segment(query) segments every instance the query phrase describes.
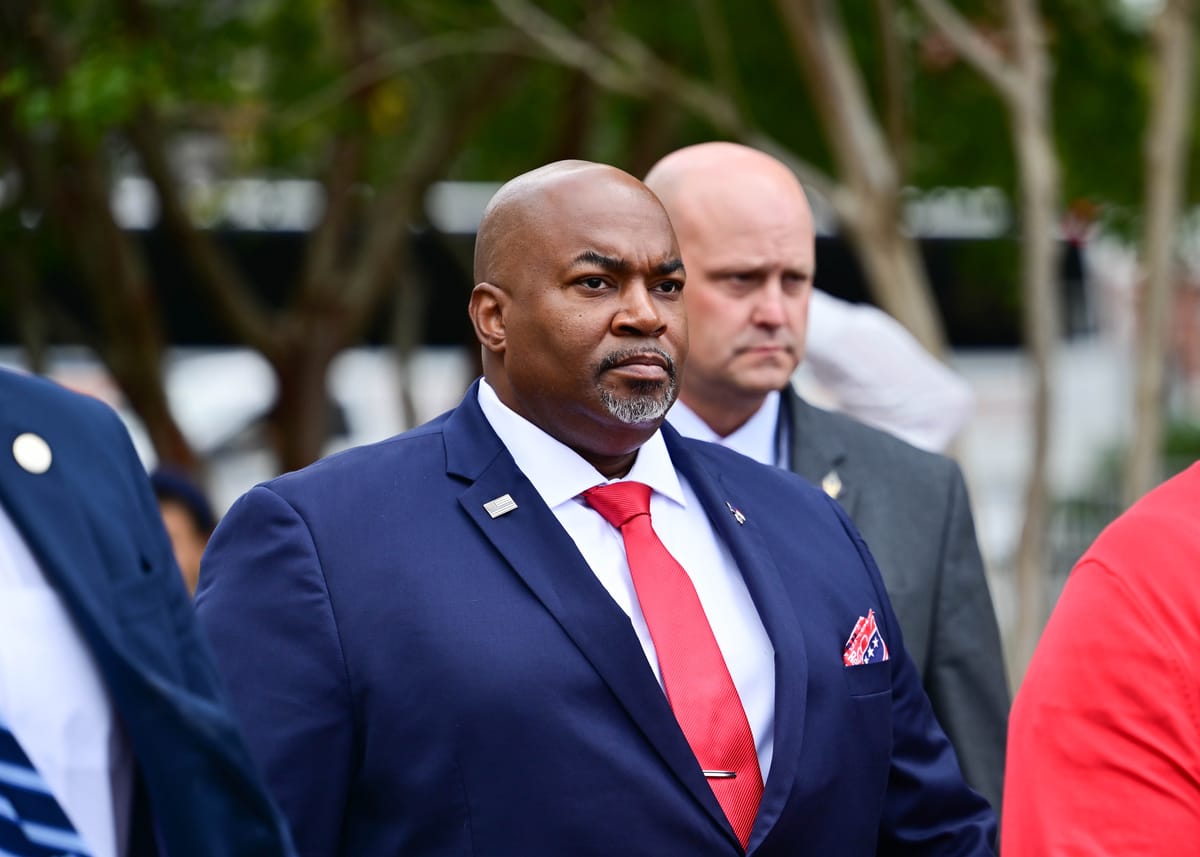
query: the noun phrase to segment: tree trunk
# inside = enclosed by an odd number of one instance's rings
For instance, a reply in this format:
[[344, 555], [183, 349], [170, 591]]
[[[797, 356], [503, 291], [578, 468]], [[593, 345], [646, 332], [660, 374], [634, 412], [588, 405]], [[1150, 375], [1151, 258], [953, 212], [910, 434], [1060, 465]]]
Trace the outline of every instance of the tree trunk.
[[1025, 514], [1016, 561], [1019, 606], [1013, 674], [1019, 684], [1046, 618], [1047, 540], [1050, 501], [1047, 476], [1053, 430], [1052, 413], [1055, 356], [1062, 327], [1058, 283], [1059, 261], [1058, 223], [1060, 176], [1054, 145], [1050, 111], [1050, 66], [1034, 0], [1008, 0], [1009, 20], [1014, 39], [1020, 85], [1009, 101], [1019, 171], [1022, 245], [1023, 327], [1033, 375], [1032, 425], [1033, 449], [1027, 478]]
[[776, 0], [790, 36], [850, 203], [837, 206], [842, 224], [861, 259], [875, 297], [880, 306], [903, 323], [928, 350], [941, 356], [945, 348], [945, 334], [934, 297], [913, 239], [904, 231], [901, 186], [896, 163], [874, 112], [849, 45], [836, 3], [831, 0]]
[[0, 242], [0, 275], [12, 285], [15, 302], [17, 337], [26, 354], [27, 367], [35, 374], [44, 374], [48, 366], [49, 324], [45, 308], [37, 301], [35, 278], [32, 265], [24, 246], [34, 243], [26, 236], [22, 242], [23, 246], [15, 246], [17, 242]]
[[98, 354], [142, 422], [159, 461], [192, 473], [199, 467], [196, 457], [171, 413], [162, 379], [162, 368], [165, 349], [163, 327], [156, 299], [143, 258], [133, 239], [118, 226], [109, 207], [106, 178], [97, 161], [98, 155], [80, 149], [73, 154], [78, 168], [65, 176], [56, 191], [53, 210], [65, 233], [77, 236], [66, 243], [75, 251], [77, 267], [101, 325]]
[[943, 325], [917, 245], [903, 229], [899, 191], [896, 187], [894, 194], [871, 194], [859, 192], [856, 207], [862, 216], [843, 222], [847, 235], [865, 269], [875, 299], [884, 310], [902, 322], [931, 353], [942, 356], [946, 345]]
[[1036, 0], [1005, 0], [1004, 7], [1012, 51], [1003, 53], [946, 0], [915, 0], [923, 15], [951, 42], [957, 53], [991, 83], [1006, 103], [1018, 166], [1022, 253], [1023, 332], [1032, 375], [1031, 420], [1032, 448], [1025, 493], [1025, 513], [1015, 561], [1018, 615], [1010, 643], [1010, 670], [1015, 684], [1019, 684], [1046, 617], [1046, 577], [1048, 518], [1050, 511], [1047, 471], [1052, 435], [1053, 382], [1056, 346], [1062, 330], [1058, 288], [1059, 257], [1058, 222], [1060, 179], [1050, 112], [1051, 69]]
[[319, 313], [312, 313], [307, 318], [294, 320], [295, 325], [303, 334], [288, 338], [280, 357], [272, 363], [278, 385], [277, 399], [268, 415], [266, 428], [271, 447], [277, 455], [278, 471], [285, 472], [296, 470], [306, 466], [319, 458], [330, 435], [332, 401], [327, 388], [327, 377], [330, 364], [342, 348], [342, 340], [330, 334], [337, 325], [321, 323]]
[[1058, 288], [1059, 256], [1057, 230], [1059, 172], [1044, 104], [1046, 88], [1040, 83], [1031, 85], [1030, 99], [1039, 103], [1014, 119], [1014, 133], [1020, 171], [1022, 227], [1023, 328], [1033, 379], [1031, 419], [1032, 449], [1025, 493], [1026, 506], [1016, 562], [1019, 609], [1015, 639], [1016, 657], [1013, 665], [1017, 680], [1022, 676], [1046, 618], [1047, 540], [1050, 501], [1047, 478], [1052, 432], [1053, 377], [1057, 345], [1061, 330], [1061, 312]]
[[1140, 295], [1136, 345], [1135, 422], [1124, 477], [1124, 500], [1128, 505], [1154, 486], [1162, 476], [1161, 448], [1165, 413], [1169, 312], [1176, 285], [1175, 243], [1187, 174], [1186, 156], [1189, 146], [1194, 56], [1194, 0], [1170, 0], [1157, 18], [1152, 34], [1154, 62], [1154, 78], [1150, 118], [1143, 146], [1146, 181], [1142, 249], [1144, 279]]

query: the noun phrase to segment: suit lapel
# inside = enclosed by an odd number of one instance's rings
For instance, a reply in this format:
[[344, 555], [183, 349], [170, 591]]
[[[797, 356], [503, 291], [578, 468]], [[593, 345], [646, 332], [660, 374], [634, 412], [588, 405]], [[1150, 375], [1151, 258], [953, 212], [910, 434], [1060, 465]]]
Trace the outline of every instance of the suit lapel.
[[790, 455], [789, 468], [836, 499], [849, 516], [854, 517], [859, 497], [858, 487], [847, 472], [849, 452], [836, 433], [821, 430], [816, 423], [817, 409], [806, 402], [792, 390], [784, 390], [783, 412], [788, 416], [790, 433]]
[[741, 572], [775, 651], [775, 698], [774, 751], [762, 801], [751, 838], [749, 850], [753, 850], [776, 823], [792, 791], [797, 774], [805, 720], [807, 684], [807, 659], [799, 621], [783, 583], [780, 571], [771, 557], [764, 536], [751, 516], [744, 515], [741, 524], [726, 504], [740, 511], [738, 498], [721, 476], [705, 470], [694, 456], [687, 453], [677, 432], [664, 424], [663, 431], [675, 466], [685, 476], [709, 517], [719, 538], [728, 546]]
[[[71, 437], [56, 437], [56, 423], [41, 420], [38, 414], [23, 413], [16, 419], [10, 406], [0, 418], [0, 500], [32, 552], [46, 578], [66, 607], [92, 656], [115, 704], [124, 717], [130, 714], [122, 709], [128, 702], [116, 689], [128, 686], [129, 676], [140, 676], [147, 667], [147, 657], [168, 669], [175, 661], [177, 650], [162, 641], [174, 635], [161, 612], [144, 612], [121, 621], [116, 586], [122, 582], [138, 582], [137, 575], [152, 567], [143, 546], [139, 546], [141, 568], [114, 569], [110, 546], [102, 545], [85, 494], [92, 474], [90, 462], [75, 454]], [[45, 473], [29, 473], [16, 462], [11, 450], [14, 437], [28, 431], [40, 434], [49, 443], [54, 459]], [[163, 625], [141, 636], [158, 640], [153, 649], [136, 647], [130, 629], [136, 625], [155, 622]], [[121, 516], [121, 509], [109, 513]]]
[[[478, 406], [474, 385], [458, 409], [449, 416], [444, 428], [449, 473], [471, 480], [458, 499], [466, 513], [580, 650], [682, 784], [734, 843], [736, 839], [708, 784], [700, 774], [696, 760], [645, 657], [629, 619], [592, 572], [577, 547], [494, 434]], [[484, 505], [507, 494], [517, 508], [493, 518]]]
[[87, 518], [75, 494], [78, 488], [69, 484], [61, 450], [52, 437], [45, 437], [55, 458], [46, 472], [38, 474], [28, 472], [19, 465], [12, 454], [12, 443], [16, 436], [27, 431], [38, 432], [38, 420], [27, 416], [18, 423], [6, 416], [0, 424], [0, 499], [41, 566], [44, 573], [79, 623], [81, 611], [112, 616], [113, 596], [104, 561]]

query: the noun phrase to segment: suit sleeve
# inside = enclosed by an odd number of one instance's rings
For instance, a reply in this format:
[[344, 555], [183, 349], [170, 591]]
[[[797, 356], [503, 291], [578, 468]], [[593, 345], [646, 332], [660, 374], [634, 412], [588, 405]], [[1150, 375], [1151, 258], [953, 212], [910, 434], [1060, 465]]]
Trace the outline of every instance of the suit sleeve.
[[1003, 844], [1005, 855], [1045, 855], [1049, 857], [1190, 853], [1200, 836], [1200, 718], [1194, 648], [1179, 643], [1192, 639], [1192, 632], [1175, 624], [1191, 624], [1195, 604], [1178, 604], [1174, 615], [1150, 609], [1109, 567], [1093, 561], [1083, 563], [1073, 572], [1038, 645], [1014, 705], [1009, 740], [1009, 772], [1006, 784]]
[[953, 465], [940, 572], [929, 647], [929, 663], [925, 665], [925, 687], [942, 725], [957, 753], [965, 780], [985, 797], [1000, 815], [1003, 787], [1005, 746], [1010, 698], [1000, 633], [973, 524], [966, 488], [960, 469]]
[[259, 486], [244, 495], [223, 518], [204, 555], [196, 604], [200, 622], [210, 642], [252, 753], [291, 826], [298, 852], [309, 857], [327, 857], [338, 852], [339, 838], [355, 756], [351, 692], [335, 617], [321, 563], [307, 525], [293, 507], [268, 488]]

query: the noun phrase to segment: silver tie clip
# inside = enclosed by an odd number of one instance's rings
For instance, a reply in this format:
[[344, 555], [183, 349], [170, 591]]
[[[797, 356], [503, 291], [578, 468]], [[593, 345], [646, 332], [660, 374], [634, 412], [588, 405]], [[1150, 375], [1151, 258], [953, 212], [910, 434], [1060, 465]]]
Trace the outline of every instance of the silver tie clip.
[[708, 770], [703, 770], [702, 773], [706, 778], [715, 779], [729, 779], [736, 778], [736, 772], [732, 771]]

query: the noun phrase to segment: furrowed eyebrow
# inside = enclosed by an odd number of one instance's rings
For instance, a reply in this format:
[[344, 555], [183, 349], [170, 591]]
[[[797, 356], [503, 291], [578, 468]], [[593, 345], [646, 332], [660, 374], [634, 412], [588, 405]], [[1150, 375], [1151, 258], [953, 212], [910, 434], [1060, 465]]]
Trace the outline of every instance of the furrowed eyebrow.
[[572, 265], [594, 265], [614, 273], [626, 273], [629, 269], [629, 263], [624, 260], [605, 255], [593, 250], [588, 250], [581, 253], [573, 259]]
[[669, 260], [662, 262], [655, 266], [654, 273], [660, 276], [666, 276], [683, 271], [683, 261], [679, 258], [674, 258]]

